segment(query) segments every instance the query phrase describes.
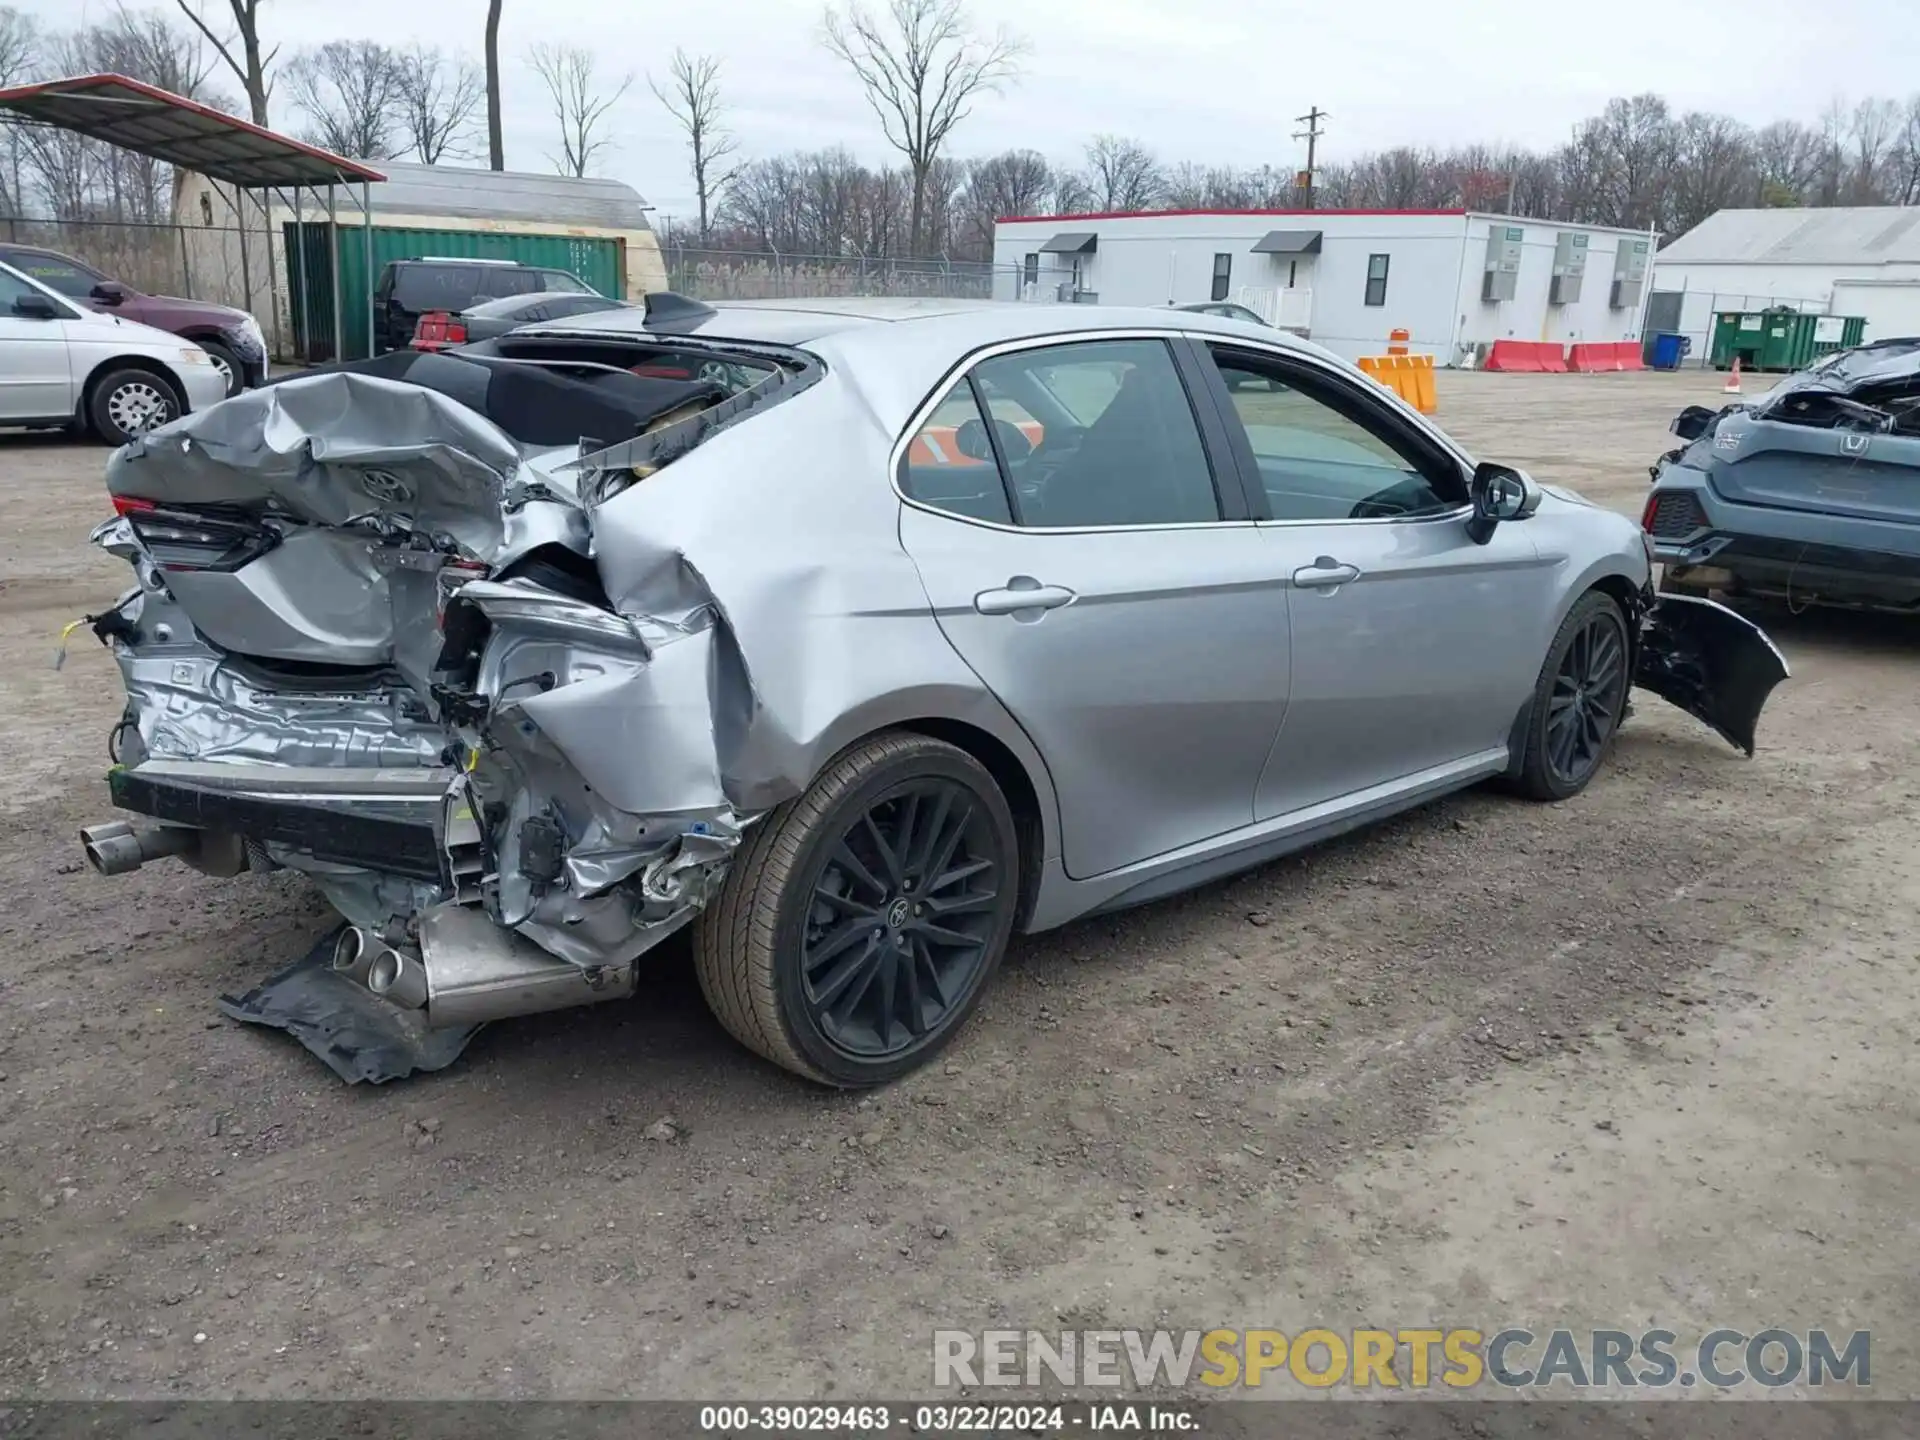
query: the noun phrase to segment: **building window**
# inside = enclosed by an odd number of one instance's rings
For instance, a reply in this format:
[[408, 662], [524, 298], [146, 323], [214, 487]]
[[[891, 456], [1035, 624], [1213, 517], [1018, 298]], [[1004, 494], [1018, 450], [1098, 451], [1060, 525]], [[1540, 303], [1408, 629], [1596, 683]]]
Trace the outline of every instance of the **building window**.
[[1372, 254], [1368, 257], [1364, 304], [1369, 307], [1383, 306], [1386, 300], [1389, 265], [1389, 256], [1385, 254]]
[[1210, 298], [1214, 301], [1225, 301], [1229, 296], [1232, 255], [1225, 252], [1214, 255]]
[[1030, 286], [1038, 283], [1040, 257], [1038, 253], [1028, 253], [1024, 256], [1023, 267], [1023, 283]]

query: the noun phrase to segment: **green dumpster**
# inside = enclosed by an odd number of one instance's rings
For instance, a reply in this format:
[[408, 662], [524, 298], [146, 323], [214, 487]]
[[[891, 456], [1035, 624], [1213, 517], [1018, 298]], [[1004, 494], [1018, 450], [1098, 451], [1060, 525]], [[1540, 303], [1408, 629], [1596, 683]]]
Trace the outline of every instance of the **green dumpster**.
[[1820, 355], [1859, 344], [1864, 334], [1864, 317], [1817, 316], [1782, 308], [1757, 311], [1717, 312], [1710, 345], [1710, 363], [1719, 370], [1729, 369], [1737, 357], [1743, 369], [1790, 372], [1803, 369]]

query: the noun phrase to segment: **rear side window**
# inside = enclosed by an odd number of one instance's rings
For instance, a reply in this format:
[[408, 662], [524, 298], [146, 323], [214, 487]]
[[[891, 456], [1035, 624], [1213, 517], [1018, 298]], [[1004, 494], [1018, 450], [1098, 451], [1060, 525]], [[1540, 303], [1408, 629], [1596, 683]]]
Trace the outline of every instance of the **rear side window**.
[[1007, 490], [986, 431], [979, 397], [970, 380], [964, 377], [949, 390], [911, 441], [901, 466], [900, 485], [904, 494], [930, 507], [967, 518], [1008, 525], [1015, 522]]
[[[984, 360], [946, 396], [910, 443], [902, 492], [931, 506], [970, 518], [1013, 522], [1025, 528], [1076, 528], [1205, 523], [1222, 517], [1213, 476], [1184, 384], [1167, 345], [1159, 340], [1122, 340], [1039, 347]], [[1003, 479], [997, 496], [985, 475]]]
[[569, 293], [592, 293], [590, 287], [569, 272], [548, 270], [540, 272], [540, 288], [549, 291]]
[[479, 266], [479, 295], [489, 298], [499, 298], [535, 293], [544, 288], [541, 271], [505, 266]]
[[480, 266], [411, 264], [397, 267], [391, 298], [403, 308], [410, 311], [446, 310], [460, 311], [482, 295], [478, 286]]

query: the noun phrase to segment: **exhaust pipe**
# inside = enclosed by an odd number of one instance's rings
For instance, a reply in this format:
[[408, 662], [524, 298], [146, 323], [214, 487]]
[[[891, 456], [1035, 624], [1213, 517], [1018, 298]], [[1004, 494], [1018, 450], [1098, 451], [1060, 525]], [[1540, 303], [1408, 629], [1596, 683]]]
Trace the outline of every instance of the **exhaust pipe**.
[[82, 828], [80, 835], [86, 859], [94, 870], [103, 875], [118, 875], [136, 870], [149, 861], [175, 855], [188, 855], [197, 849], [200, 833], [197, 829], [177, 826], [135, 826], [125, 821], [113, 821]]
[[350, 926], [335, 945], [333, 969], [364, 984], [369, 991], [403, 1008], [420, 1010], [429, 1029], [473, 1026], [490, 1021], [631, 997], [638, 972], [635, 964], [589, 970], [556, 958], [528, 940], [495, 924], [480, 908], [443, 904], [421, 914], [419, 953], [390, 946], [373, 933]]

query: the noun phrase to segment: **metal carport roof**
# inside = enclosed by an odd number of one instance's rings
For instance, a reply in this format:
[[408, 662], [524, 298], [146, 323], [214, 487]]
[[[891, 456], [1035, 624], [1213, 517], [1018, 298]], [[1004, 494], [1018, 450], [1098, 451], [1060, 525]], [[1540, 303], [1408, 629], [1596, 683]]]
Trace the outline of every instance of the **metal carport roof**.
[[229, 184], [248, 188], [290, 185], [318, 186], [384, 180], [382, 172], [120, 74], [95, 74], [0, 89], [0, 107], [38, 122], [82, 134]]

